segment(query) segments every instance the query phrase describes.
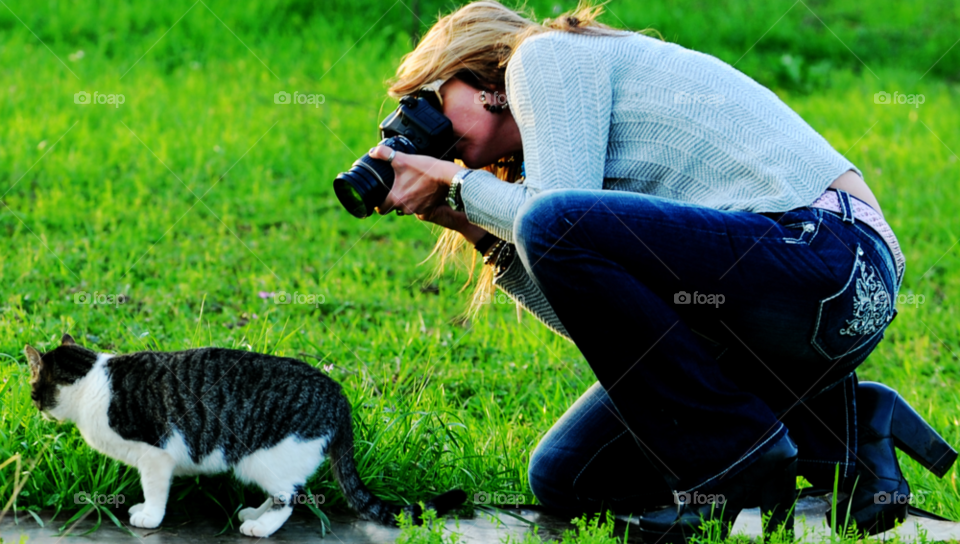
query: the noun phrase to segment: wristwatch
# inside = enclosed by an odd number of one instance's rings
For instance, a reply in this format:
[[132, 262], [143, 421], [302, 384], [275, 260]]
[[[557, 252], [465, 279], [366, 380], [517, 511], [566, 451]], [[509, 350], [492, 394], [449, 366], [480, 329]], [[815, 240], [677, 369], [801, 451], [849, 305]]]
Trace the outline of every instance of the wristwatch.
[[464, 206], [461, 195], [461, 189], [463, 181], [472, 170], [465, 168], [458, 172], [453, 176], [447, 196], [447, 204], [453, 209], [457, 211], [464, 211]]

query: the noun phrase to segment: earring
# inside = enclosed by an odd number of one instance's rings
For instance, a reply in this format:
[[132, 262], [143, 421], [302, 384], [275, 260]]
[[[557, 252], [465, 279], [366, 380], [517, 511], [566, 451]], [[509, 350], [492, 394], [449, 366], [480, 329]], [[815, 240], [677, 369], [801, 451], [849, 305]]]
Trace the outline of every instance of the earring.
[[[509, 104], [502, 104], [504, 105], [486, 103], [486, 91], [482, 89], [480, 96], [480, 100], [484, 105], [484, 109], [494, 114], [499, 114], [509, 107]], [[494, 96], [497, 96], [496, 92]]]

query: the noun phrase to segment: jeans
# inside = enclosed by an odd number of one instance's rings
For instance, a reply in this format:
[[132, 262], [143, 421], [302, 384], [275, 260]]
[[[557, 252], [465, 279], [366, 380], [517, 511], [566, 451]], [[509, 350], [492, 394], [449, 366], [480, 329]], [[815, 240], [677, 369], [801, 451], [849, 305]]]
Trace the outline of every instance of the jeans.
[[518, 256], [599, 379], [547, 434], [532, 455], [529, 474], [532, 490], [542, 504], [560, 511], [591, 510], [602, 504], [615, 508], [641, 509], [673, 502], [671, 492], [710, 492], [721, 488], [717, 478], [740, 472], [788, 432], [799, 448], [800, 472], [817, 485], [832, 485], [836, 465], [847, 482], [854, 477], [856, 453], [855, 370], [873, 350], [896, 313], [894, 304], [900, 285], [892, 255], [880, 236], [853, 217], [807, 206], [780, 213], [728, 212], [637, 193], [569, 189], [543, 192], [520, 209], [514, 228]]

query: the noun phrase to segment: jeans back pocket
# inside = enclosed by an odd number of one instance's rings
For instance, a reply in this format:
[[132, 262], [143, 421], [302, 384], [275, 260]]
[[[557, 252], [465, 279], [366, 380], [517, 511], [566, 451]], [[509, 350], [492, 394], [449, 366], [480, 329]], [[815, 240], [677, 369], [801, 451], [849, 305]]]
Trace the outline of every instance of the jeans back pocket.
[[882, 337], [882, 333], [893, 317], [894, 311], [893, 298], [880, 270], [865, 255], [861, 245], [857, 244], [853, 266], [845, 285], [836, 293], [820, 301], [812, 339], [812, 346], [830, 361], [855, 353], [867, 346], [875, 346]]

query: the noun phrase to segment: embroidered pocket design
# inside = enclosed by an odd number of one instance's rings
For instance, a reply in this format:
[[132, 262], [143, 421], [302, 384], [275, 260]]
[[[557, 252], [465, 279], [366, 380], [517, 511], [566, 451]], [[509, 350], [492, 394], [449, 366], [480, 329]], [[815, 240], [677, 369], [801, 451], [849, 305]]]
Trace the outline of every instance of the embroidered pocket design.
[[883, 336], [883, 332], [894, 314], [893, 300], [882, 270], [878, 269], [870, 260], [864, 257], [864, 250], [858, 245], [847, 280], [840, 290], [820, 301], [811, 341], [814, 348], [831, 361], [846, 357], [845, 364], [856, 366], [866, 356]]
[[887, 323], [891, 304], [891, 300], [874, 266], [862, 260], [858, 262], [859, 267], [853, 303], [852, 318], [847, 320], [846, 327], [839, 330], [839, 334], [853, 336], [869, 335], [883, 327]]

